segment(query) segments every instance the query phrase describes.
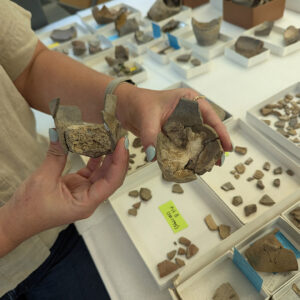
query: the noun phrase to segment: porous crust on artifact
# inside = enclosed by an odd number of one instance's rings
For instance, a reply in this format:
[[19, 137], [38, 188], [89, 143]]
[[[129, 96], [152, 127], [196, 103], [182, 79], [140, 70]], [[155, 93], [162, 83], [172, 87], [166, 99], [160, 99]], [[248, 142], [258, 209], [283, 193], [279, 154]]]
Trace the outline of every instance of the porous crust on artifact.
[[215, 222], [212, 216], [211, 215], [211, 214], [208, 215], [204, 218], [206, 219], [204, 219], [207, 226], [211, 231], [215, 231], [218, 230], [218, 227]]
[[263, 45], [264, 47], [264, 43], [261, 41], [257, 39], [252, 38], [247, 36], [242, 36], [238, 38], [234, 46], [235, 46], [235, 51], [243, 56], [247, 57], [245, 58], [250, 58], [259, 54], [263, 52], [264, 50]]
[[275, 236], [275, 231], [259, 239], [255, 242], [246, 250], [245, 255], [251, 265], [256, 271], [273, 273], [274, 272], [285, 272], [294, 271], [298, 270], [298, 265], [296, 257], [293, 251], [285, 248], [282, 245]]
[[197, 254], [197, 253], [199, 250], [199, 249], [196, 245], [192, 244], [190, 244], [187, 248], [186, 254], [186, 258], [188, 259], [192, 257]]
[[236, 146], [234, 149], [236, 153], [243, 155], [245, 155], [247, 152], [247, 148], [246, 147]]
[[227, 282], [228, 283], [223, 283], [222, 285], [218, 287], [214, 294], [212, 299], [215, 300], [240, 300], [239, 296], [237, 294], [231, 285]]
[[175, 258], [175, 261], [178, 266], [181, 267], [185, 266], [185, 262], [181, 259], [179, 258]]
[[173, 184], [172, 187], [172, 192], [175, 193], [180, 194], [184, 193], [184, 191], [181, 186], [180, 184]]
[[223, 149], [218, 136], [214, 129], [203, 123], [197, 102], [181, 99], [172, 114], [164, 125], [161, 132], [158, 134], [156, 147], [157, 153], [157, 159], [159, 166], [162, 171], [164, 180], [173, 181], [179, 183], [192, 181], [196, 178], [195, 174], [201, 175], [211, 170], [215, 164], [221, 157], [223, 153]]
[[177, 251], [175, 250], [173, 250], [167, 253], [167, 257], [170, 261], [171, 260], [175, 257]]
[[128, 210], [128, 214], [134, 216], [138, 215], [137, 214], [137, 209], [136, 208], [132, 208]]
[[248, 216], [256, 212], [257, 211], [257, 207], [256, 204], [251, 204], [244, 207], [244, 209], [245, 215]]
[[233, 190], [235, 189], [233, 185], [232, 186], [231, 182], [228, 182], [224, 183], [221, 187], [224, 191], [228, 191]]
[[241, 196], [234, 196], [232, 200], [232, 204], [235, 206], [238, 206], [243, 203], [243, 200]]
[[131, 197], [137, 198], [139, 196], [139, 192], [140, 191], [134, 190], [131, 191], [127, 194]]
[[162, 278], [177, 270], [180, 267], [177, 264], [172, 262], [168, 260], [165, 260], [163, 261], [157, 265], [157, 266], [159, 273], [160, 278]]
[[231, 231], [231, 227], [227, 225], [221, 224], [218, 229], [219, 229], [219, 235], [222, 240], [226, 238], [230, 235]]
[[179, 243], [187, 247], [191, 244], [191, 241], [188, 239], [184, 237], [180, 237], [178, 240]]
[[151, 7], [147, 14], [148, 18], [154, 21], [158, 22], [170, 17], [178, 13], [181, 9], [181, 5], [179, 2], [179, 5], [175, 5], [175, 2], [177, 1], [173, 1], [174, 3], [174, 5], [167, 5], [164, 0], [156, 0], [154, 4]]
[[139, 192], [140, 198], [144, 201], [149, 201], [152, 197], [151, 190], [147, 188], [141, 188]]
[[76, 37], [77, 36], [77, 32], [75, 27], [73, 26], [69, 27], [71, 28], [63, 29], [56, 29], [52, 31], [50, 36], [51, 38], [54, 42], [58, 42], [60, 43], [68, 41]]

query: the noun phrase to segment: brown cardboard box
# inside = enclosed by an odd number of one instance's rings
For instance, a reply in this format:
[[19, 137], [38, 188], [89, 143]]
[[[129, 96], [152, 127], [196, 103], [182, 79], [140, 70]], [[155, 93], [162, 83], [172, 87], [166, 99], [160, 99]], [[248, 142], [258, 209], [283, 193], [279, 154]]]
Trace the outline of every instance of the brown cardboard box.
[[193, 8], [197, 7], [201, 5], [209, 2], [209, 0], [183, 0], [183, 5]]
[[[91, 0], [59, 0], [60, 3], [64, 5], [65, 5], [78, 9], [82, 9], [90, 7], [93, 3], [93, 1]], [[109, 1], [107, 0], [98, 0], [97, 3], [98, 4], [100, 4]]]
[[242, 27], [248, 29], [264, 22], [265, 21], [274, 21], [282, 17], [284, 12], [285, 4], [285, 0], [273, 0], [262, 5], [259, 5], [255, 7], [249, 7], [241, 5], [234, 3], [230, 0], [223, 0], [223, 19], [228, 22]]

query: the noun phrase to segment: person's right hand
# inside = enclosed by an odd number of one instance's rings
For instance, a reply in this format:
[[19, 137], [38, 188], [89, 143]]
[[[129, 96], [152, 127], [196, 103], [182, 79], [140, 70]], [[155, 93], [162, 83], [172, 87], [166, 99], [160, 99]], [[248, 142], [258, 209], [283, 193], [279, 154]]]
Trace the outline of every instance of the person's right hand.
[[71, 223], [77, 220], [87, 218], [92, 214], [99, 204], [108, 198], [117, 189], [121, 186], [126, 175], [128, 164], [128, 138], [122, 138], [120, 139], [113, 154], [107, 155], [103, 161], [101, 157], [96, 159], [90, 159], [86, 167], [73, 174], [62, 176], [66, 161], [66, 156], [58, 141], [56, 130], [50, 129], [53, 143], [51, 142], [46, 158], [42, 165], [20, 186], [5, 206], [0, 209], [4, 209], [2, 216], [6, 216], [3, 231], [10, 240], [12, 244], [17, 245], [26, 239], [44, 230], [65, 224]]

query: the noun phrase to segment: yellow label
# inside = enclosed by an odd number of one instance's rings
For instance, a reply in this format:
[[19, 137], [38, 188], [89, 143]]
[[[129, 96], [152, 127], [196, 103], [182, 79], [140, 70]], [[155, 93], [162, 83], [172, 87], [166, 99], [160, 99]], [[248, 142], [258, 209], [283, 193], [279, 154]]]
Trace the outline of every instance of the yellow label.
[[49, 49], [52, 49], [60, 45], [60, 43], [58, 42], [54, 42], [56, 43], [53, 43], [49, 45], [48, 46]]
[[159, 207], [160, 210], [166, 220], [173, 231], [175, 233], [176, 233], [188, 227], [188, 225], [177, 209], [173, 201], [169, 201]]
[[229, 152], [225, 152], [225, 156], [228, 157], [229, 156]]
[[135, 67], [131, 67], [130, 70], [130, 72], [136, 71], [137, 68]]

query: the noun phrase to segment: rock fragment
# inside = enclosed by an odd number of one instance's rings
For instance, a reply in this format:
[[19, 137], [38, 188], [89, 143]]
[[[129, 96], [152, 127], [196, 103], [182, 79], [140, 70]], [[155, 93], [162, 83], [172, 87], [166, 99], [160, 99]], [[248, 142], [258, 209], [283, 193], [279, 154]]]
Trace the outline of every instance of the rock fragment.
[[152, 197], [151, 190], [150, 190], [147, 188], [141, 188], [139, 192], [140, 198], [144, 201], [149, 201]]
[[265, 171], [269, 171], [271, 167], [270, 163], [269, 162], [265, 162], [263, 166], [263, 168]]
[[191, 244], [191, 241], [188, 239], [184, 237], [180, 237], [178, 241], [179, 243], [187, 247]]
[[232, 204], [235, 206], [238, 206], [243, 203], [243, 200], [241, 196], [234, 196], [232, 200]]
[[134, 216], [138, 215], [137, 214], [137, 209], [136, 208], [132, 208], [128, 210], [128, 214]]
[[239, 296], [238, 295], [231, 285], [227, 282], [228, 283], [223, 283], [222, 285], [218, 287], [214, 294], [212, 299], [215, 300], [240, 300]]
[[181, 259], [179, 258], [175, 258], [175, 261], [178, 266], [181, 267], [185, 266], [185, 262]]
[[273, 174], [276, 175], [282, 174], [282, 167], [278, 167], [273, 170]]
[[258, 180], [256, 184], [257, 188], [258, 188], [262, 190], [265, 188], [265, 187], [262, 181], [260, 180]]
[[250, 165], [253, 161], [254, 160], [250, 157], [244, 162], [246, 165]]
[[167, 257], [170, 261], [171, 260], [175, 257], [177, 251], [175, 250], [173, 250], [167, 253]]
[[235, 152], [239, 154], [244, 155], [247, 153], [247, 148], [246, 147], [236, 146], [234, 150], [235, 150]]
[[181, 186], [180, 184], [173, 184], [172, 188], [172, 192], [175, 193], [180, 194], [184, 193], [184, 191]]
[[127, 194], [131, 197], [137, 198], [139, 196], [139, 192], [137, 190], [133, 190], [131, 191]]
[[231, 227], [227, 225], [222, 224], [220, 225], [219, 226], [219, 235], [222, 240], [226, 238], [230, 235], [231, 231]]
[[257, 207], [256, 204], [251, 204], [244, 207], [244, 209], [245, 215], [248, 216], [256, 212], [257, 211]]
[[186, 254], [186, 258], [188, 259], [192, 257], [197, 254], [197, 253], [199, 250], [199, 249], [196, 245], [192, 244], [190, 244], [187, 249]]
[[290, 169], [289, 168], [286, 172], [289, 176], [293, 176], [294, 175], [294, 171], [293, 171]]
[[211, 215], [211, 214], [208, 215], [204, 218], [206, 219], [204, 219], [207, 226], [211, 231], [215, 231], [218, 230], [218, 227], [215, 222], [212, 216]]
[[259, 201], [260, 204], [267, 206], [271, 206], [275, 204], [274, 200], [268, 195], [266, 193]]
[[134, 207], [132, 208], [139, 209], [141, 205], [141, 202], [138, 202], [132, 205]]
[[162, 278], [177, 270], [179, 267], [178, 265], [168, 260], [165, 260], [163, 261], [157, 265], [158, 270], [159, 272], [160, 278]]
[[264, 177], [264, 173], [262, 171], [258, 170], [256, 170], [253, 176], [255, 179], [259, 179], [258, 180], [263, 178]]
[[141, 139], [138, 137], [136, 137], [133, 142], [132, 145], [134, 148], [138, 148], [142, 146]]
[[231, 182], [226, 182], [226, 183], [221, 186], [221, 187], [224, 191], [228, 191], [233, 190], [235, 189], [233, 185], [232, 186]]
[[280, 185], [280, 180], [281, 179], [277, 178], [273, 180], [273, 186], [275, 187], [279, 187]]
[[177, 252], [178, 255], [185, 255], [186, 254], [186, 250], [184, 248], [180, 247]]
[[235, 166], [235, 170], [240, 174], [243, 174], [244, 173], [246, 169], [244, 165], [245, 164], [240, 163], [239, 164]]

